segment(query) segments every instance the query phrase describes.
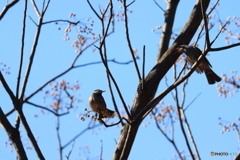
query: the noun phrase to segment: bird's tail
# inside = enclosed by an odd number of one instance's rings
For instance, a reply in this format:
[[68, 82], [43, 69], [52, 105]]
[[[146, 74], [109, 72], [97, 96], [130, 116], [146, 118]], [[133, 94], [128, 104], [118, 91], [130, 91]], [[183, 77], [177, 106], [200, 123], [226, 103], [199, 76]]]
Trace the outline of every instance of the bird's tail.
[[114, 118], [115, 114], [115, 111], [114, 111], [107, 109], [108, 110], [102, 111], [100, 113], [102, 118]]
[[205, 70], [205, 74], [209, 84], [215, 84], [213, 83], [217, 82], [221, 81], [221, 77], [219, 77], [211, 68], [207, 68], [209, 69]]
[[114, 111], [107, 109], [108, 111], [109, 117], [112, 118], [115, 116], [115, 111]]

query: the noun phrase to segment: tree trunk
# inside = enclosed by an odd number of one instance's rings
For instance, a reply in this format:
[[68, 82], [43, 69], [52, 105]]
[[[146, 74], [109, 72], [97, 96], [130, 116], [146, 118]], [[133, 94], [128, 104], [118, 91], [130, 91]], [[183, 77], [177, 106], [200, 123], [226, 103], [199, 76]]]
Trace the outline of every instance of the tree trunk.
[[[143, 119], [142, 118], [143, 114], [137, 117], [136, 116], [141, 110], [141, 109], [145, 107], [151, 99], [153, 99], [159, 84], [161, 80], [167, 72], [176, 61], [180, 54], [175, 52], [175, 48], [182, 44], [188, 44], [191, 40], [198, 28], [202, 20], [201, 5], [200, 0], [195, 4], [191, 14], [182, 31], [171, 47], [161, 56], [157, 63], [150, 72], [144, 80], [139, 83], [137, 91], [131, 111], [132, 118], [135, 121], [131, 125], [126, 123], [122, 128], [116, 149], [112, 159], [115, 160], [127, 160], [130, 152], [139, 127]], [[204, 0], [205, 5], [203, 10], [206, 11], [206, 9], [209, 4], [210, 0]], [[144, 87], [142, 90], [142, 83], [144, 83]], [[171, 18], [175, 18], [172, 15]]]

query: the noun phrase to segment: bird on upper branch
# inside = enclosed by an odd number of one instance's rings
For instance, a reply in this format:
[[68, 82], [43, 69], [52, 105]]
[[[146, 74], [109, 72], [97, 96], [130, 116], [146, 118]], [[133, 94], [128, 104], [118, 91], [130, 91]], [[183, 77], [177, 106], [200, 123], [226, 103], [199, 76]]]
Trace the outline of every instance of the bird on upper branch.
[[[207, 59], [206, 57], [203, 57], [200, 62], [198, 66], [195, 71], [198, 73], [202, 73], [204, 72], [208, 81], [209, 84], [215, 84], [213, 83], [217, 82], [221, 81], [221, 78], [210, 68], [212, 67], [210, 63]], [[202, 52], [199, 48], [192, 46], [184, 45], [180, 45], [176, 50], [180, 53], [185, 53], [187, 56], [186, 61], [192, 66], [197, 60], [202, 53]]]

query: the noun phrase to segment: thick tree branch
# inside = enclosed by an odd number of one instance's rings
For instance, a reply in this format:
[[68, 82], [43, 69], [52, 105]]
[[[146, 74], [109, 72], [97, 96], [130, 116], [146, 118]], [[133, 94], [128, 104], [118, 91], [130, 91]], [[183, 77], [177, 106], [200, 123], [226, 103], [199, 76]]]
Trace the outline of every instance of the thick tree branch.
[[162, 28], [162, 32], [159, 43], [157, 58], [157, 61], [161, 58], [164, 53], [168, 50], [170, 39], [171, 41], [172, 30], [175, 18], [175, 16], [177, 8], [179, 1], [180, 0], [170, 0], [168, 3], [167, 9], [164, 14], [165, 18], [164, 24]]
[[2, 126], [8, 135], [9, 139], [11, 140], [16, 151], [17, 156], [19, 160], [26, 160], [28, 159], [24, 149], [23, 145], [21, 141], [20, 133], [19, 133], [18, 129], [14, 128], [10, 123], [4, 114], [0, 106], [0, 126]]

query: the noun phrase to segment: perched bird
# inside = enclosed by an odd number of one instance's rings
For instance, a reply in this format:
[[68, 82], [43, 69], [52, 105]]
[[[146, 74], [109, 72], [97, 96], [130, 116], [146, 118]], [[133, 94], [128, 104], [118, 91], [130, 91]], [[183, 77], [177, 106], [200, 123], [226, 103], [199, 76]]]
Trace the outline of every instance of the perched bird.
[[88, 100], [89, 104], [90, 107], [93, 112], [95, 112], [99, 113], [99, 117], [104, 118], [113, 118], [115, 113], [115, 112], [106, 108], [106, 104], [104, 99], [102, 95], [102, 92], [106, 92], [105, 91], [98, 89], [96, 90], [94, 90], [94, 91], [91, 96], [90, 96]]
[[[217, 82], [221, 81], [221, 78], [210, 68], [212, 67], [210, 63], [209, 62], [206, 57], [203, 57], [200, 62], [198, 66], [195, 71], [198, 73], [202, 73], [204, 72], [208, 81], [209, 84], [215, 84], [213, 83]], [[192, 66], [197, 60], [202, 53], [202, 52], [199, 48], [192, 46], [184, 45], [180, 45], [176, 50], [181, 53], [185, 53], [187, 56], [186, 61]]]

